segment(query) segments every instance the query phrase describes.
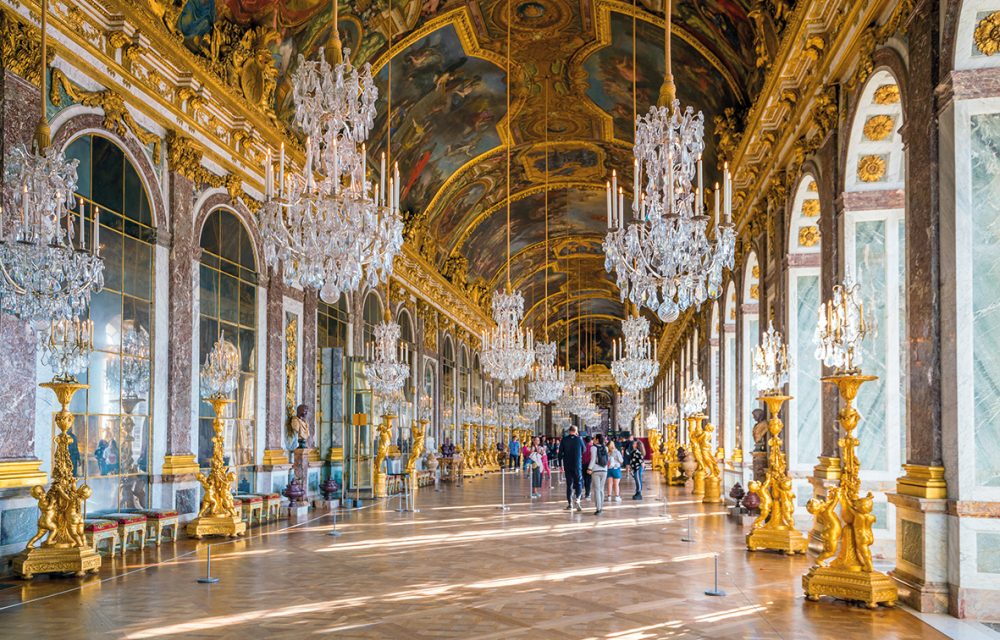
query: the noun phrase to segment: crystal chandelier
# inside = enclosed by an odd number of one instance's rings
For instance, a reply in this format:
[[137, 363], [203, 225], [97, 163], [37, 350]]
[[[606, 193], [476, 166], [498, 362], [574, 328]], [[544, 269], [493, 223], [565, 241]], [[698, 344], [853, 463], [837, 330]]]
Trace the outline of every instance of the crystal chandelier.
[[843, 283], [834, 286], [832, 299], [819, 308], [815, 340], [817, 347], [815, 354], [817, 359], [829, 367], [834, 368], [837, 374], [855, 374], [859, 372], [864, 359], [859, 349], [861, 341], [878, 330], [874, 321], [865, 317], [864, 304], [861, 300], [859, 286], [848, 273]]
[[626, 392], [620, 396], [618, 404], [618, 419], [619, 425], [631, 425], [634, 418], [638, 415], [640, 407], [639, 397], [637, 392]]
[[386, 293], [386, 308], [382, 322], [374, 327], [374, 340], [368, 345], [365, 366], [365, 374], [369, 384], [374, 393], [385, 398], [400, 394], [410, 371], [410, 356], [406, 345], [400, 342], [401, 330], [399, 324], [392, 320], [388, 308], [388, 283]]
[[[100, 239], [99, 210], [93, 206], [90, 239], [84, 231], [85, 215], [82, 199], [77, 213], [72, 212], [77, 181], [77, 160], [69, 160], [59, 151], [51, 146], [45, 103], [42, 99], [41, 116], [38, 123], [34, 152], [22, 144], [14, 146], [5, 158], [4, 191], [9, 194], [13, 204], [12, 210], [0, 212], [0, 310], [14, 315], [29, 323], [39, 333], [50, 328], [54, 322], [85, 316], [92, 293], [99, 292], [104, 286], [104, 263], [100, 256]], [[43, 0], [41, 8], [41, 95], [46, 96], [47, 1]]]
[[541, 406], [539, 402], [535, 401], [524, 402], [521, 412], [521, 414], [528, 423], [534, 423], [538, 421], [541, 416]]
[[150, 379], [150, 350], [149, 335], [145, 328], [138, 324], [133, 319], [123, 322], [121, 357], [116, 359], [109, 363], [107, 373], [108, 381], [114, 386], [121, 385], [122, 397], [128, 399], [143, 398], [148, 391]]
[[208, 355], [201, 371], [201, 392], [204, 397], [227, 397], [236, 389], [240, 373], [241, 357], [238, 348], [232, 343], [226, 340], [224, 332], [215, 343], [212, 350]]
[[[510, 247], [511, 226], [510, 221], [511, 145], [508, 141], [506, 148], [506, 234], [507, 276], [505, 289], [494, 294], [491, 311], [496, 326], [482, 334], [482, 362], [484, 370], [492, 377], [507, 385], [527, 375], [534, 360], [533, 336], [531, 330], [525, 331], [520, 327], [523, 316], [524, 299], [521, 293], [512, 291], [510, 273], [511, 252]], [[507, 114], [511, 114], [511, 68], [510, 7], [508, 1], [506, 98]]]
[[762, 395], [780, 395], [782, 386], [788, 381], [789, 360], [786, 347], [781, 333], [776, 331], [773, 326], [773, 321], [769, 321], [768, 329], [761, 342], [753, 351], [752, 366], [754, 385]]
[[74, 318], [55, 321], [50, 324], [47, 339], [42, 343], [41, 360], [42, 364], [51, 368], [54, 374], [53, 378], [57, 381], [74, 382], [77, 374], [87, 370], [90, 354], [93, 350], [93, 321]]
[[685, 416], [702, 415], [707, 405], [707, 396], [704, 384], [700, 378], [696, 377], [685, 388], [682, 394], [682, 409]]
[[532, 370], [528, 387], [530, 396], [536, 401], [547, 404], [555, 402], [562, 396], [566, 381], [565, 372], [562, 368], [555, 365], [556, 355], [556, 342], [537, 342], [535, 346], [535, 366]]
[[649, 323], [647, 319], [636, 314], [622, 320], [624, 344], [619, 340], [613, 343], [613, 352], [612, 373], [619, 386], [627, 392], [636, 393], [650, 388], [659, 369], [659, 365], [653, 356], [656, 352], [656, 341], [649, 338]]
[[500, 422], [505, 425], [510, 426], [516, 423], [520, 415], [520, 403], [517, 393], [505, 386], [501, 388], [497, 404], [497, 415]]
[[670, 59], [671, 3], [666, 4], [665, 56], [666, 75], [659, 106], [653, 106], [645, 117], [636, 118], [634, 153], [632, 204], [633, 221], [626, 226], [624, 218], [624, 189], [618, 186], [617, 172], [607, 184], [608, 231], [603, 244], [606, 256], [605, 268], [615, 274], [622, 298], [651, 309], [665, 322], [675, 321], [681, 312], [720, 295], [724, 268], [733, 269], [735, 233], [731, 220], [731, 180], [727, 163], [724, 174], [725, 225], [719, 222], [719, 188], [715, 190], [715, 238], [708, 239], [708, 216], [704, 214], [704, 194], [701, 156], [704, 149], [704, 115], [700, 112], [696, 115], [690, 106], [682, 111], [675, 95]]
[[[351, 65], [348, 50], [342, 59], [337, 27], [337, 7], [334, 1], [334, 67], [327, 62], [321, 50], [317, 61], [308, 61], [300, 54], [297, 68], [292, 77], [293, 98], [295, 105], [294, 122], [305, 135], [305, 163], [300, 175], [285, 175], [285, 150], [282, 144], [276, 191], [270, 153], [265, 168], [265, 205], [261, 212], [261, 230], [265, 246], [265, 260], [274, 268], [283, 263], [285, 282], [319, 290], [322, 299], [333, 304], [343, 292], [355, 291], [362, 283], [373, 288], [389, 276], [395, 256], [401, 251], [403, 226], [399, 212], [400, 177], [397, 165], [388, 177], [385, 153], [381, 158], [379, 184], [368, 180], [366, 142], [374, 122], [378, 94], [367, 63], [360, 70]], [[391, 122], [391, 64], [389, 113]]]

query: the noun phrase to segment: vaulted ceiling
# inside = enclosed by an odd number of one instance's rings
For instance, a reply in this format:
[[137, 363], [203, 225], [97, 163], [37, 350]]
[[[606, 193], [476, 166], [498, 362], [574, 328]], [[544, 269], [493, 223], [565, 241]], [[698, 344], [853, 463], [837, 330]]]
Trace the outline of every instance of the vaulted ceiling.
[[[623, 310], [613, 278], [605, 272], [601, 246], [606, 220], [604, 185], [613, 168], [630, 172], [633, 111], [632, 80], [636, 85], [635, 103], [642, 114], [655, 102], [664, 74], [662, 1], [638, 0], [638, 5], [610, 0], [510, 0], [512, 111], [506, 109], [506, 45], [508, 0], [363, 0], [339, 6], [340, 35], [355, 64], [372, 63], [381, 94], [371, 158], [386, 148], [391, 130], [391, 153], [403, 176], [402, 203], [416, 231], [411, 238], [430, 262], [457, 279], [495, 290], [506, 280], [507, 148], [510, 144], [511, 282], [525, 294], [527, 319], [541, 335], [547, 320], [555, 338], [570, 312], [574, 352], [577, 326], [586, 329], [594, 360], [605, 362]], [[680, 101], [706, 113], [706, 168], [714, 172], [713, 118], [728, 107], [744, 108], [761, 84], [761, 73], [756, 69], [748, 0], [674, 0], [672, 40], [674, 73]], [[277, 67], [276, 111], [286, 118], [291, 107], [289, 79], [299, 54], [312, 57], [330, 42], [332, 10], [327, 0], [187, 0], [177, 24], [188, 40], [210, 38], [215, 20], [275, 27], [281, 36], [273, 48]], [[548, 156], [549, 266], [545, 255], [545, 132], [546, 94], [548, 98]], [[392, 70], [392, 119], [388, 118], [388, 82]], [[633, 67], [633, 27], [637, 65]]]

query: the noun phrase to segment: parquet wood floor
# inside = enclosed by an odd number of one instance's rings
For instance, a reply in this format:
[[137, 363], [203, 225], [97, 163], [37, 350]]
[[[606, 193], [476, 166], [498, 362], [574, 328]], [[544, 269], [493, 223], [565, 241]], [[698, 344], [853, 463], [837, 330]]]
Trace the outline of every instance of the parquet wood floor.
[[[325, 516], [286, 530], [286, 522], [253, 531], [246, 540], [213, 546], [213, 573], [222, 580], [213, 586], [195, 582], [204, 571], [206, 544], [187, 540], [110, 560], [95, 579], [42, 578], [23, 584], [9, 578], [0, 589], [0, 638], [126, 638], [130, 640], [190, 638], [503, 638], [637, 640], [652, 638], [743, 638], [909, 640], [945, 637], [901, 609], [871, 611], [841, 603], [804, 601], [799, 581], [811, 560], [743, 551], [743, 530], [725, 517], [722, 509], [695, 502], [681, 489], [669, 489], [666, 508], [652, 487], [645, 501], [608, 504], [603, 516], [563, 511], [564, 487], [544, 488], [541, 501], [528, 501], [526, 478], [508, 478], [509, 513], [498, 510], [500, 477], [470, 480], [462, 487], [447, 486], [439, 493], [423, 488], [418, 497], [419, 514], [400, 514], [389, 508], [371, 507], [339, 520], [340, 538], [330, 537], [331, 519]], [[714, 552], [719, 554], [720, 587], [728, 593], [724, 598], [702, 595], [711, 586]], [[681, 542], [691, 516], [697, 542]]]

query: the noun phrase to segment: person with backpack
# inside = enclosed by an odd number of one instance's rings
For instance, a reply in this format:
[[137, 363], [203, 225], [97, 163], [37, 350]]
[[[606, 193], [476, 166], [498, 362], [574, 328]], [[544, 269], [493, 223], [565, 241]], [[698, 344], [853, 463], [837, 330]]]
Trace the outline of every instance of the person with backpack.
[[532, 488], [531, 499], [541, 498], [540, 489], [541, 489], [543, 460], [544, 454], [540, 442], [540, 438], [536, 436], [533, 439], [531, 445], [527, 450], [528, 459], [531, 470], [531, 484]]
[[630, 440], [632, 444], [629, 465], [636, 487], [635, 493], [632, 497], [633, 500], [642, 500], [642, 481], [645, 457], [645, 449], [641, 440], [630, 435]]
[[[588, 435], [583, 437], [583, 442], [584, 446], [582, 456], [582, 470], [588, 470], [591, 459], [592, 437]], [[591, 496], [592, 486], [592, 479], [589, 473], [584, 472], [583, 477], [584, 500], [589, 500]]]
[[595, 510], [594, 515], [600, 515], [603, 511], [605, 483], [609, 461], [609, 456], [603, 434], [594, 435], [593, 442], [590, 448], [590, 458], [587, 473], [590, 477], [595, 504]]

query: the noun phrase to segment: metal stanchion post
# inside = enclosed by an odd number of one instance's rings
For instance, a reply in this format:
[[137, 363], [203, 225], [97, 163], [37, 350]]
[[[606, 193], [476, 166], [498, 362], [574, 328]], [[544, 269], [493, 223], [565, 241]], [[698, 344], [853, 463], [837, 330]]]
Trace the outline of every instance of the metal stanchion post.
[[503, 511], [508, 511], [510, 507], [506, 504], [505, 497], [505, 484], [506, 470], [501, 469], [501, 504], [498, 508]]
[[219, 578], [211, 576], [211, 549], [212, 545], [208, 545], [206, 549], [207, 551], [206, 572], [205, 576], [197, 579], [197, 583], [210, 584], [219, 583]]
[[337, 530], [337, 512], [339, 508], [339, 503], [337, 507], [333, 508], [331, 511], [333, 518], [333, 527], [331, 531], [326, 535], [333, 537], [339, 537], [341, 534], [341, 532]]
[[713, 589], [704, 591], [705, 595], [712, 596], [726, 596], [725, 591], [720, 590], [718, 584], [718, 553], [715, 553], [713, 557], [714, 563], [714, 585]]
[[692, 534], [692, 519], [689, 515], [687, 518], [687, 535], [681, 538], [681, 541], [691, 543], [696, 542]]

